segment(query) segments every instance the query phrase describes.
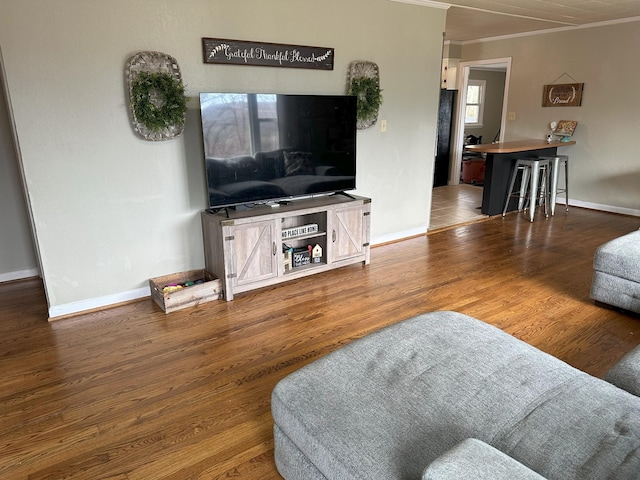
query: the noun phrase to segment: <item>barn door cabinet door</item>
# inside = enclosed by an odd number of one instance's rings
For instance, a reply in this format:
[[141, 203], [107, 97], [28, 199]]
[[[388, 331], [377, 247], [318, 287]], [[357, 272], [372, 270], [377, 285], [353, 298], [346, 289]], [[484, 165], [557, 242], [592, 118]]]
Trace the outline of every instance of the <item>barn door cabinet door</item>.
[[233, 272], [232, 282], [233, 286], [240, 286], [273, 278], [278, 275], [277, 249], [276, 234], [277, 222], [270, 220], [268, 221], [258, 221], [248, 224], [236, 225], [229, 227], [228, 254], [232, 264], [231, 272]]
[[[368, 227], [369, 207], [369, 203], [341, 208], [337, 208], [330, 212], [331, 216], [331, 237], [330, 262], [334, 263], [353, 258], [368, 255], [369, 248]], [[367, 257], [366, 264], [370, 260]]]

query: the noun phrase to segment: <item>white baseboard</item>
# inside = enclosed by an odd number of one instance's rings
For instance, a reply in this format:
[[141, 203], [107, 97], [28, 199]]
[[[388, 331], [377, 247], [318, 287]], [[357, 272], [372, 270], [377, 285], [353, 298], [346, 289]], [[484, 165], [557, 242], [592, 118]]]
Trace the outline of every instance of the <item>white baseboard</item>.
[[11, 272], [4, 273], [0, 273], [0, 283], [12, 281], [40, 276], [40, 272], [37, 268], [35, 269], [30, 269]]
[[424, 228], [422, 227], [386, 235], [378, 236], [371, 239], [371, 245], [377, 245], [396, 241], [401, 240], [420, 235], [423, 235], [427, 233], [426, 225]]
[[[633, 216], [640, 216], [640, 209], [634, 209], [623, 207], [613, 206], [582, 201], [576, 200], [569, 198], [569, 205], [574, 206], [612, 213], [623, 214]], [[565, 197], [557, 196], [557, 206], [565, 203]]]
[[[61, 317], [71, 315], [89, 310], [111, 306], [117, 304], [150, 296], [150, 287], [146, 287], [114, 294], [56, 306], [49, 308], [49, 316], [51, 320]], [[585, 202], [569, 199], [569, 205], [607, 212], [640, 217], [640, 210]], [[420, 235], [427, 234], [427, 227], [421, 227], [390, 234], [378, 236], [371, 239], [371, 245], [378, 245], [397, 241]], [[35, 276], [40, 273], [36, 270], [27, 270], [29, 271], [13, 272], [19, 276], [12, 278], [5, 278], [8, 274], [0, 275], [0, 282], [10, 280]], [[560, 205], [564, 203], [564, 198], [559, 196], [556, 202]]]
[[49, 320], [54, 320], [58, 317], [62, 317], [90, 310], [112, 306], [117, 304], [151, 296], [150, 289], [148, 286], [142, 288], [95, 298], [70, 303], [51, 307], [49, 309]]

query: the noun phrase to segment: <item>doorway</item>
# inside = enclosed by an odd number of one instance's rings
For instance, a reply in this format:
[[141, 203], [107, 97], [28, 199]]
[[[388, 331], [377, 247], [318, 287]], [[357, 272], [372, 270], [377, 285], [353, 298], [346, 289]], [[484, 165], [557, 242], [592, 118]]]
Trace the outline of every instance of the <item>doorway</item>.
[[[481, 219], [487, 217], [480, 212], [482, 200], [482, 182], [476, 182], [474, 177], [472, 184], [462, 182], [462, 164], [466, 136], [482, 137], [481, 143], [503, 142], [507, 112], [508, 88], [511, 64], [511, 58], [494, 59], [464, 62], [460, 63], [456, 85], [457, 96], [454, 108], [451, 138], [451, 148], [448, 154], [448, 173], [446, 183], [435, 184], [432, 193], [432, 204], [430, 225], [428, 231]], [[481, 124], [466, 129], [466, 93], [470, 80], [482, 81], [485, 86], [485, 110]]]
[[3, 248], [0, 252], [0, 282], [7, 282], [40, 275], [39, 260], [33, 234], [33, 224], [31, 218], [20, 157], [20, 152], [3, 62], [2, 52], [0, 49], [0, 169], [3, 173], [0, 177], [0, 200], [4, 206], [0, 212], [0, 221], [4, 227], [0, 230], [0, 244]]
[[[454, 185], [460, 184], [462, 161], [464, 150], [465, 137], [470, 134], [483, 137], [481, 143], [503, 142], [507, 116], [507, 105], [511, 64], [511, 57], [504, 58], [461, 62], [457, 84], [459, 92], [466, 92], [471, 79], [484, 79], [486, 83], [485, 99], [485, 113], [488, 117], [482, 121], [480, 126], [468, 128], [465, 121], [467, 104], [466, 95], [460, 94], [454, 123], [449, 184]], [[501, 106], [495, 106], [500, 102]]]

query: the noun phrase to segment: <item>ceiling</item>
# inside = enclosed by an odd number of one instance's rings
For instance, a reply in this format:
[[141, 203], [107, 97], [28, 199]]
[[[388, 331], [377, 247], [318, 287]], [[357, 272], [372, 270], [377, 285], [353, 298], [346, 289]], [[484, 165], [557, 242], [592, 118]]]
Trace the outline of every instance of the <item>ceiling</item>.
[[[557, 28], [581, 26], [606, 22], [613, 22], [631, 19], [640, 20], [640, 0], [561, 0], [557, 2], [544, 0], [453, 0], [445, 2], [451, 7], [447, 10], [445, 40], [462, 42], [500, 36], [517, 34]], [[426, 5], [440, 3], [427, 0], [403, 0], [412, 3], [422, 3]]]

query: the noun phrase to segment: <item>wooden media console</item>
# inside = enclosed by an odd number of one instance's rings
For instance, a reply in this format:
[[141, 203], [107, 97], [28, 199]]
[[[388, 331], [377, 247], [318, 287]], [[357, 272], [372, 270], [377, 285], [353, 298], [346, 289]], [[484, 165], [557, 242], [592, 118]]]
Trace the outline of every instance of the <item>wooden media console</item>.
[[[247, 210], [210, 213], [206, 211], [202, 213], [206, 269], [221, 280], [226, 301], [232, 300], [235, 294], [356, 263], [368, 264], [370, 260], [370, 214], [371, 200], [364, 197], [336, 195], [297, 200], [278, 206], [259, 205]], [[290, 257], [292, 253], [308, 249], [313, 252], [314, 257], [303, 265], [295, 266]], [[312, 225], [318, 228], [300, 228], [302, 235], [288, 236], [294, 227], [308, 227]]]

